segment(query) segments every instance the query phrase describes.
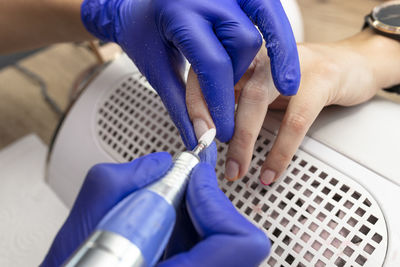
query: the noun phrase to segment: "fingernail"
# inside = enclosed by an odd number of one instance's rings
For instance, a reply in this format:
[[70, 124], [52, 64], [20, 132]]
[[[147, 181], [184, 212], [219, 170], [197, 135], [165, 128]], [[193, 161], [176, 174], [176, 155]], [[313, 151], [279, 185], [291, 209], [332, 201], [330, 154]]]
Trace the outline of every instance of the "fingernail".
[[273, 171], [268, 169], [266, 170], [262, 173], [262, 174], [260, 178], [260, 180], [262, 184], [267, 186], [271, 184], [273, 181], [275, 177], [276, 173]]
[[204, 120], [197, 118], [193, 120], [193, 125], [194, 129], [197, 139], [199, 139], [209, 128], [207, 124]]
[[226, 164], [225, 169], [225, 178], [229, 180], [234, 180], [238, 177], [239, 171], [239, 167], [238, 163], [237, 163], [233, 160], [229, 159]]

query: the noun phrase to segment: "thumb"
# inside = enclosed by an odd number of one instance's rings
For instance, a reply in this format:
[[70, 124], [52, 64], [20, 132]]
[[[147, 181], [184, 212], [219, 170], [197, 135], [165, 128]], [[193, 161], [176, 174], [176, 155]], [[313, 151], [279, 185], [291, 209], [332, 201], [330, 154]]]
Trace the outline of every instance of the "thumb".
[[258, 266], [264, 258], [268, 255], [270, 247], [270, 242], [264, 233], [239, 214], [229, 200], [218, 187], [214, 170], [209, 164], [201, 163], [193, 170], [187, 193], [186, 203], [193, 223], [197, 231], [204, 240], [187, 252], [179, 254], [160, 264], [160, 266], [207, 266], [211, 267], [224, 266]]
[[204, 163], [200, 163], [193, 171], [188, 188], [186, 200], [187, 206], [194, 225], [199, 234], [206, 238], [214, 234], [218, 234], [222, 233], [229, 234], [241, 234], [246, 235], [254, 226], [238, 212], [231, 202], [219, 188], [215, 172], [211, 165]]

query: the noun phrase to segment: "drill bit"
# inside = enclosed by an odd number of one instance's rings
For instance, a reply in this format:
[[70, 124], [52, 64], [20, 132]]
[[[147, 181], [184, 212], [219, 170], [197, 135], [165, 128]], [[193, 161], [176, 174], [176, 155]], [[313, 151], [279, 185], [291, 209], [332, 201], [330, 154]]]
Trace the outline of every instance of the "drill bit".
[[211, 144], [214, 139], [216, 134], [216, 130], [215, 128], [211, 128], [202, 135], [199, 139], [198, 144], [192, 151], [193, 153], [197, 155]]

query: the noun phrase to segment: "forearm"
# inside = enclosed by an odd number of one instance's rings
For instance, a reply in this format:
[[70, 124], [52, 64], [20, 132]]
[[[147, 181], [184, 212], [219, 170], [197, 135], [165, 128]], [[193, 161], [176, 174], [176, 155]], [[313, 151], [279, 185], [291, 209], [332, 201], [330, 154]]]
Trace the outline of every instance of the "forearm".
[[11, 1], [5, 0], [0, 0], [0, 35], [2, 39], [0, 43], [0, 54], [22, 50], [31, 49], [59, 42], [88, 40], [94, 38], [86, 30], [83, 25], [80, 18], [80, 6], [83, 0], [44, 0], [40, 1], [28, 0], [15, 0]]
[[376, 83], [379, 89], [386, 88], [399, 84], [400, 84], [400, 41], [394, 40], [375, 33], [372, 29], [367, 29], [350, 38], [340, 42], [342, 44], [348, 45], [365, 57], [370, 65]]

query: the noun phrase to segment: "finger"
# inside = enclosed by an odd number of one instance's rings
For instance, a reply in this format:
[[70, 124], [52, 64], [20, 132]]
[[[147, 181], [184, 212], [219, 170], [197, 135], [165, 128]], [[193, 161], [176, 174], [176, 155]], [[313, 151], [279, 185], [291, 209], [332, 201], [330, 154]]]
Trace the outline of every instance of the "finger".
[[262, 0], [238, 0], [240, 5], [245, 12], [260, 29], [266, 42], [266, 46], [268, 50], [268, 54], [271, 60], [271, 67], [272, 75], [276, 88], [284, 95], [293, 95], [297, 92], [300, 82], [300, 70], [299, 61], [296, 44], [291, 27], [280, 1]]
[[[198, 140], [208, 129], [215, 128], [215, 126], [209, 113], [198, 82], [197, 77], [192, 68], [191, 68], [189, 72], [187, 84], [186, 95], [186, 100], [189, 116], [192, 121], [195, 133]], [[206, 149], [201, 152], [199, 156], [200, 156], [202, 162], [206, 162], [215, 167], [217, 159], [217, 150], [215, 142], [211, 142], [213, 143]]]
[[[234, 83], [238, 82], [246, 71], [262, 45], [262, 39], [258, 31], [248, 18], [238, 6], [233, 6], [227, 13], [225, 10], [219, 13], [219, 18], [213, 27], [215, 34], [226, 50], [231, 60], [234, 73]], [[191, 68], [188, 79], [186, 96], [189, 113], [193, 123], [195, 131], [197, 137], [201, 136], [206, 130], [214, 126], [211, 116], [210, 116], [196, 76]]]
[[262, 167], [260, 179], [263, 184], [268, 185], [280, 177], [280, 176], [286, 169], [311, 125], [326, 103], [327, 99], [324, 95], [322, 90], [315, 84], [305, 84], [300, 88], [306, 88], [309, 90], [301, 90], [301, 93], [293, 97], [290, 101], [282, 122], [276, 139]]
[[248, 69], [243, 75], [240, 80], [236, 83], [234, 88], [235, 92], [235, 103], [237, 104], [239, 102], [240, 94], [242, 90], [248, 81], [252, 76], [254, 72], [254, 65], [255, 67], [254, 60], [250, 65]]
[[184, 252], [190, 249], [202, 240], [201, 239], [195, 229], [192, 223], [187, 210], [185, 203], [181, 203], [177, 210], [176, 215], [176, 220], [175, 225], [167, 246], [164, 253], [164, 259], [168, 259], [176, 254]]
[[[222, 233], [245, 233], [246, 231], [245, 226], [249, 226], [249, 222], [242, 216], [238, 213], [232, 204], [219, 188], [217, 182], [215, 171], [210, 165], [202, 163], [200, 164], [193, 170], [187, 191], [187, 204], [190, 215], [196, 228], [202, 237], [206, 238], [213, 234]], [[239, 223], [243, 223], [243, 227], [236, 225]]]
[[248, 170], [252, 156], [256, 139], [264, 121], [268, 106], [279, 94], [273, 85], [270, 73], [269, 62], [266, 52], [263, 48], [258, 54], [254, 62], [254, 70], [253, 74], [245, 85], [241, 92], [235, 120], [235, 132], [233, 137], [229, 144], [227, 155], [227, 162], [225, 168], [225, 177], [229, 180], [234, 180], [243, 176]]
[[217, 147], [215, 142], [213, 141], [207, 148], [200, 152], [199, 156], [201, 160], [201, 162], [204, 162], [209, 164], [214, 167], [216, 166], [217, 158]]
[[176, 73], [171, 72], [171, 67], [166, 64], [165, 68], [159, 68], [158, 72], [163, 71], [163, 80], [157, 80], [157, 84], [155, 88], [163, 88], [164, 90], [157, 91], [172, 120], [179, 131], [184, 144], [187, 148], [192, 149], [197, 145], [197, 142], [194, 130], [188, 114], [185, 97], [185, 90], [184, 83], [180, 80]]
[[[186, 92], [186, 103], [190, 119], [191, 119], [197, 139], [199, 139], [207, 130], [211, 128], [215, 128], [214, 122], [213, 122], [208, 110], [207, 105], [204, 99], [197, 77], [192, 68], [190, 68], [187, 81]], [[234, 88], [235, 92], [235, 103], [237, 103], [242, 89], [253, 74], [254, 70], [254, 64], [252, 63], [249, 68], [242, 77], [236, 84]]]
[[[175, 48], [164, 42], [162, 36], [157, 37], [151, 32], [157, 32], [157, 28], [156, 23], [148, 25], [148, 18], [139, 14], [135, 14], [136, 21], [125, 21], [131, 25], [123, 25], [129, 28], [135, 28], [142, 24], [146, 24], [149, 28], [149, 32], [142, 32], [141, 40], [143, 40], [139, 55], [138, 53], [138, 47], [132, 44], [135, 38], [129, 38], [119, 43], [123, 49], [133, 61], [143, 75], [157, 92], [165, 106], [172, 120], [179, 131], [183, 141], [187, 147], [192, 148], [197, 144], [193, 128], [187, 112], [185, 98], [185, 84], [184, 79], [185, 61], [183, 55]], [[125, 8], [136, 13], [142, 10], [146, 10], [148, 5], [147, 1], [136, 2], [138, 8]], [[131, 5], [131, 1], [123, 1], [123, 4]]]
[[272, 110], [283, 110], [287, 108], [289, 101], [292, 98], [290, 97], [281, 95], [273, 102], [269, 105], [269, 109]]
[[[192, 149], [196, 146], [197, 142], [191, 121], [190, 121], [186, 106], [185, 95], [185, 84], [183, 79], [184, 67], [185, 65], [183, 57], [177, 50], [171, 47], [167, 47], [162, 44], [154, 44], [148, 47], [148, 51], [142, 51], [147, 56], [148, 62], [136, 62], [137, 66], [141, 72], [147, 79], [152, 86], [156, 90], [168, 112], [172, 120], [179, 131], [184, 144], [190, 149]], [[159, 47], [160, 50], [155, 53], [151, 49], [151, 47]], [[130, 53], [129, 50], [126, 50], [129, 56], [135, 60], [134, 53]], [[157, 62], [157, 66], [146, 64], [144, 64], [150, 62]], [[154, 40], [154, 42], [162, 42], [159, 40]]]
[[186, 102], [189, 116], [193, 124], [194, 130], [198, 140], [208, 129], [215, 128], [215, 126], [210, 114], [206, 103], [203, 96], [197, 77], [192, 68], [190, 68], [187, 81], [186, 90]]
[[262, 38], [259, 32], [251, 21], [238, 5], [235, 5], [229, 8], [229, 13], [225, 9], [219, 14], [219, 18], [214, 25], [214, 30], [216, 35], [226, 50], [231, 60], [234, 73], [234, 83], [236, 84], [247, 70], [260, 49], [262, 45]]
[[217, 138], [223, 142], [230, 140], [233, 134], [234, 126], [234, 81], [232, 65], [230, 58], [222, 44], [215, 35], [212, 25], [209, 22], [202, 18], [195, 20], [192, 14], [181, 15], [182, 25], [177, 30], [176, 28], [166, 29], [166, 36], [175, 46], [179, 48], [192, 65], [193, 68], [198, 77], [200, 86], [209, 111], [217, 130]]
[[270, 243], [265, 234], [240, 215], [229, 200], [218, 187], [214, 170], [210, 165], [201, 163], [194, 169], [189, 183], [187, 195], [187, 204], [190, 216], [197, 231], [202, 237], [203, 241], [199, 243], [189, 251], [178, 255], [161, 264], [161, 266], [196, 266], [196, 263], [201, 263], [201, 266], [257, 266], [268, 255], [270, 247]]

